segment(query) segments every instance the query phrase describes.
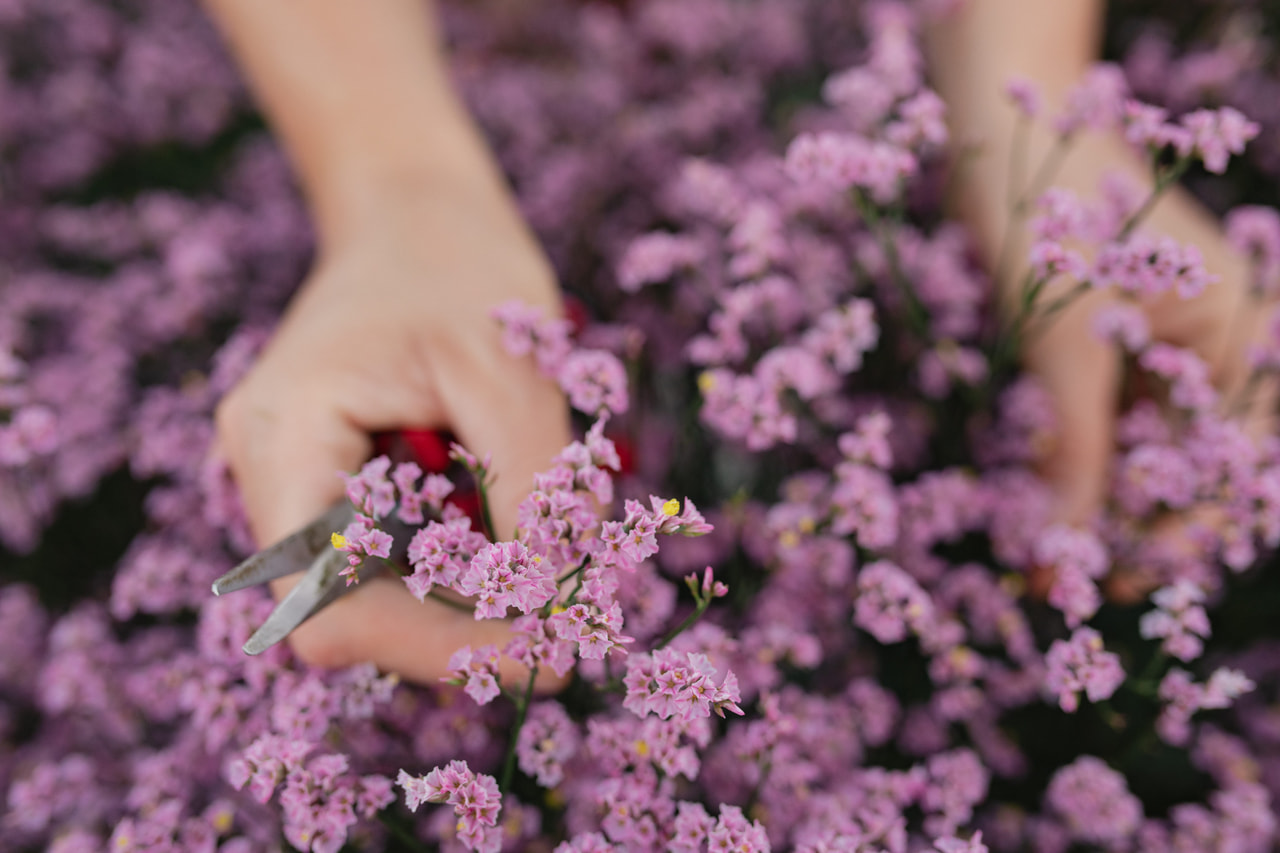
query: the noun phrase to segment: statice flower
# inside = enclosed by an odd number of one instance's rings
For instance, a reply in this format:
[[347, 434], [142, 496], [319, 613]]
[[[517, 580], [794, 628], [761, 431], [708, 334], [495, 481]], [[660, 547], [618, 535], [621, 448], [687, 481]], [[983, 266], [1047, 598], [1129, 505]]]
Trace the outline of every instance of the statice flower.
[[935, 839], [934, 846], [939, 853], [988, 853], [988, 848], [983, 842], [983, 832], [977, 831], [968, 840], [951, 836]]
[[1142, 803], [1129, 791], [1125, 778], [1097, 757], [1085, 755], [1057, 771], [1051, 780], [1045, 795], [1045, 805], [1058, 815], [1070, 832], [1073, 839], [1085, 843], [1102, 845], [1117, 850], [1130, 839], [1138, 829], [1143, 817]]
[[280, 800], [284, 816], [284, 831], [286, 839], [298, 849], [315, 853], [337, 853], [345, 844], [349, 830], [361, 816], [369, 820], [394, 800], [390, 779], [375, 775], [356, 778], [348, 773], [348, 758], [344, 755], [330, 754], [313, 758], [303, 767], [289, 772]]
[[447, 766], [435, 768], [425, 775], [415, 777], [401, 769], [396, 784], [405, 790], [406, 803], [413, 812], [424, 802], [451, 804], [458, 819], [457, 836], [466, 848], [481, 853], [498, 853], [502, 844], [502, 831], [497, 821], [502, 808], [502, 796], [493, 777], [472, 772], [465, 761], [452, 761]]
[[557, 378], [561, 386], [575, 409], [592, 415], [624, 413], [628, 407], [626, 371], [615, 355], [601, 350], [576, 350], [567, 356]]
[[856, 135], [831, 132], [800, 134], [789, 146], [786, 157], [788, 173], [797, 181], [810, 182], [841, 191], [856, 188], [865, 192], [878, 203], [886, 204], [899, 195], [903, 182], [917, 171], [918, 165], [914, 156], [904, 149], [890, 143], [873, 141]]
[[581, 740], [577, 725], [571, 720], [560, 703], [553, 701], [543, 701], [530, 706], [524, 725], [520, 731], [516, 746], [520, 769], [544, 787], [553, 788], [564, 779], [565, 765], [577, 753]]
[[237, 789], [242, 789], [247, 784], [254, 797], [264, 803], [270, 800], [277, 786], [282, 783], [287, 773], [299, 767], [314, 748], [314, 744], [304, 741], [290, 740], [279, 735], [267, 734], [256, 739], [242, 755], [231, 762], [227, 770], [228, 780]]
[[473, 558], [456, 583], [456, 589], [464, 595], [476, 598], [475, 619], [501, 618], [505, 616], [508, 608], [514, 608], [525, 614], [543, 606], [556, 595], [557, 587], [554, 576], [549, 566], [544, 566], [542, 558], [532, 553], [521, 543], [517, 541], [485, 545]]
[[1099, 64], [1090, 70], [1082, 81], [1075, 85], [1068, 94], [1066, 106], [1054, 120], [1054, 127], [1061, 136], [1071, 136], [1085, 127], [1097, 130], [1108, 129], [1121, 119], [1128, 87], [1120, 68], [1110, 64]]
[[744, 853], [770, 853], [771, 847], [764, 828], [757, 820], [748, 821], [739, 807], [731, 805], [722, 805], [715, 823], [707, 832], [707, 842], [709, 850], [732, 850]]
[[1037, 540], [1035, 547], [1035, 558], [1038, 565], [1052, 570], [1054, 579], [1048, 595], [1049, 603], [1064, 613], [1068, 627], [1075, 628], [1095, 614], [1101, 602], [1100, 596], [1094, 582], [1106, 574], [1110, 561], [1104, 546], [1097, 536], [1087, 531], [1073, 529], [1063, 525], [1054, 525], [1043, 532]]
[[1094, 316], [1093, 327], [1094, 334], [1101, 340], [1118, 345], [1129, 352], [1140, 352], [1151, 340], [1150, 326], [1145, 314], [1138, 306], [1123, 301], [1101, 307]]
[[1080, 627], [1075, 630], [1069, 640], [1055, 640], [1045, 657], [1045, 688], [1056, 698], [1063, 711], [1073, 713], [1079, 706], [1079, 694], [1083, 691], [1092, 703], [1109, 698], [1126, 678], [1118, 656], [1113, 653], [1105, 651], [1101, 635], [1089, 627]]
[[922, 633], [934, 615], [932, 601], [913, 578], [889, 561], [877, 561], [863, 566], [858, 576], [858, 595], [855, 605], [854, 624], [870, 633], [883, 643], [895, 643], [904, 640], [911, 633]]
[[469, 645], [454, 652], [449, 662], [450, 676], [441, 679], [449, 683], [463, 686], [466, 693], [479, 705], [485, 705], [497, 697], [502, 691], [498, 680], [498, 667], [499, 657], [497, 648], [492, 645], [487, 645], [473, 651]]
[[1217, 110], [1196, 110], [1182, 117], [1181, 123], [1187, 134], [1186, 149], [1180, 152], [1185, 156], [1192, 154], [1202, 160], [1207, 171], [1220, 174], [1225, 171], [1230, 155], [1242, 153], [1246, 144], [1258, 135], [1260, 126], [1232, 107], [1224, 107]]
[[736, 675], [727, 670], [718, 686], [715, 682], [717, 669], [704, 654], [681, 653], [671, 649], [659, 649], [650, 654], [639, 654], [630, 656], [624, 683], [627, 691], [624, 706], [638, 716], [653, 714], [664, 720], [673, 717], [686, 720], [707, 716], [713, 711], [723, 718], [725, 711], [740, 715], [744, 713], [737, 703], [741, 700]]
[[1162, 739], [1174, 745], [1184, 745], [1191, 737], [1190, 718], [1200, 710], [1228, 708], [1239, 697], [1254, 690], [1257, 685], [1240, 671], [1222, 667], [1212, 673], [1207, 683], [1197, 684], [1187, 671], [1175, 667], [1166, 674], [1159, 687], [1159, 697], [1164, 704], [1161, 714], [1156, 724], [1156, 729]]
[[471, 518], [464, 513], [446, 508], [441, 521], [432, 520], [414, 534], [409, 544], [407, 554], [413, 573], [405, 576], [404, 581], [416, 598], [422, 601], [434, 586], [453, 587], [470, 567], [472, 559], [489, 544], [483, 533], [471, 529]]
[[502, 329], [504, 347], [509, 354], [520, 358], [532, 353], [540, 369], [551, 376], [559, 371], [572, 348], [569, 337], [570, 325], [567, 320], [556, 318], [546, 318], [542, 310], [519, 302], [508, 302], [494, 309], [493, 316]]
[[1261, 294], [1273, 294], [1280, 285], [1280, 215], [1272, 208], [1260, 206], [1245, 205], [1233, 209], [1226, 216], [1224, 226], [1227, 239], [1233, 248], [1249, 257], [1253, 266], [1253, 284], [1255, 292]]
[[1157, 608], [1142, 615], [1139, 626], [1142, 636], [1148, 639], [1159, 638], [1163, 640], [1161, 648], [1164, 652], [1187, 663], [1200, 656], [1203, 651], [1203, 641], [1210, 636], [1210, 623], [1202, 604], [1205, 599], [1204, 591], [1193, 583], [1185, 579], [1156, 591], [1151, 597]]
[[1169, 237], [1154, 237], [1138, 234], [1123, 242], [1108, 242], [1098, 253], [1089, 276], [1095, 287], [1112, 288], [1146, 300], [1171, 292], [1184, 299], [1192, 299], [1218, 279], [1205, 270], [1203, 256], [1195, 246], [1179, 244]]
[[690, 237], [660, 232], [655, 232], [637, 237], [628, 247], [618, 263], [617, 274], [619, 285], [624, 291], [635, 292], [645, 285], [668, 281], [679, 271], [696, 266], [703, 258], [705, 249], [698, 241]]
[[568, 338], [568, 326], [565, 321], [543, 319], [543, 312], [517, 302], [504, 304], [495, 310], [495, 317], [504, 329], [503, 338], [504, 346], [511, 355], [522, 356], [532, 352], [542, 373], [555, 379], [575, 409], [593, 416], [623, 414], [628, 407], [626, 370], [616, 356], [606, 350], [574, 347]]
[[926, 832], [937, 835], [953, 834], [972, 819], [974, 807], [986, 797], [990, 775], [976, 754], [970, 750], [962, 749], [933, 755], [925, 765], [928, 777], [920, 796], [920, 805], [929, 814], [925, 823]]

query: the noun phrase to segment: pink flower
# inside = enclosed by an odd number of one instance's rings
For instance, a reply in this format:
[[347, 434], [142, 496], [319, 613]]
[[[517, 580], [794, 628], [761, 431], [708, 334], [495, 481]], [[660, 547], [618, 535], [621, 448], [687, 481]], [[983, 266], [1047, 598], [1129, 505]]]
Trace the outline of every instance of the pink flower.
[[1158, 609], [1143, 614], [1139, 625], [1142, 636], [1147, 639], [1163, 638], [1162, 648], [1164, 652], [1187, 662], [1199, 657], [1203, 650], [1203, 640], [1210, 636], [1210, 623], [1202, 604], [1205, 599], [1203, 590], [1190, 581], [1183, 579], [1170, 586], [1159, 589], [1151, 596]]
[[574, 408], [592, 416], [626, 413], [628, 407], [626, 370], [616, 356], [603, 350], [576, 350], [566, 357], [557, 377], [558, 381]]
[[633, 655], [629, 660], [624, 682], [628, 691], [623, 705], [641, 718], [651, 713], [664, 720], [674, 716], [685, 721], [708, 716], [713, 710], [723, 717], [726, 710], [739, 715], [743, 713], [737, 703], [741, 700], [736, 677], [727, 670], [720, 685], [715, 684], [716, 669], [705, 655], [694, 653], [681, 653], [666, 647], [650, 654]]
[[553, 788], [563, 780], [565, 764], [577, 753], [580, 743], [580, 737], [577, 726], [569, 717], [560, 703], [552, 701], [534, 703], [530, 708], [524, 725], [520, 731], [516, 747], [520, 769], [544, 787]]
[[1088, 844], [1100, 845], [1108, 849], [1122, 849], [1138, 829], [1143, 817], [1142, 804], [1129, 790], [1124, 776], [1109, 767], [1101, 759], [1091, 756], [1082, 756], [1071, 764], [1058, 770], [1050, 781], [1045, 797], [1046, 806], [1059, 816], [1075, 840]]
[[855, 187], [866, 191], [876, 203], [887, 204], [900, 194], [903, 183], [918, 170], [917, 160], [909, 152], [895, 145], [871, 141], [858, 135], [830, 132], [816, 134], [802, 133], [792, 141], [786, 153], [787, 172], [797, 181], [814, 182], [842, 191]]
[[705, 250], [699, 241], [691, 237], [661, 232], [653, 232], [636, 238], [630, 243], [617, 266], [617, 277], [620, 288], [629, 293], [637, 292], [644, 285], [665, 282], [682, 269], [697, 266], [703, 259]]
[[1070, 135], [1086, 127], [1098, 130], [1108, 129], [1120, 119], [1123, 111], [1127, 86], [1122, 70], [1113, 64], [1099, 64], [1090, 70], [1081, 82], [1071, 89], [1067, 96], [1067, 105], [1063, 111], [1054, 121], [1055, 128], [1062, 136]]
[[1090, 627], [1076, 628], [1068, 641], [1055, 640], [1045, 657], [1045, 687], [1057, 697], [1062, 710], [1072, 714], [1079, 706], [1079, 692], [1084, 691], [1090, 702], [1097, 702], [1110, 697], [1124, 680], [1125, 675], [1117, 655], [1105, 651], [1101, 635]]
[[456, 829], [458, 838], [466, 848], [481, 853], [498, 853], [501, 847], [502, 833], [497, 821], [502, 808], [502, 797], [494, 777], [472, 772], [466, 762], [454, 760], [443, 768], [437, 767], [424, 776], [414, 777], [402, 769], [396, 783], [405, 790], [406, 804], [414, 811], [424, 802], [451, 804], [458, 819]]
[[865, 565], [858, 574], [858, 594], [855, 605], [854, 623], [874, 636], [882, 643], [889, 644], [899, 642], [907, 637], [908, 632], [919, 632], [933, 615], [933, 604], [928, 595], [916, 581], [891, 562], [881, 560]]
[[1037, 86], [1033, 81], [1020, 77], [1016, 77], [1009, 80], [1005, 87], [1005, 93], [1010, 99], [1023, 117], [1029, 119], [1034, 118], [1038, 115], [1041, 104], [1041, 98]]
[[454, 653], [449, 660], [450, 675], [441, 679], [447, 683], [463, 685], [466, 693], [479, 705], [486, 705], [502, 692], [497, 678], [499, 658], [496, 646], [486, 645], [474, 651], [467, 645]]
[[557, 588], [552, 570], [543, 564], [543, 559], [529, 551], [520, 541], [486, 544], [475, 556], [457, 582], [457, 588], [463, 595], [476, 597], [475, 619], [504, 618], [508, 607], [513, 607], [526, 614], [554, 599]]
[[1201, 159], [1207, 171], [1219, 174], [1225, 172], [1230, 155], [1242, 153], [1247, 143], [1258, 135], [1260, 127], [1232, 107], [1224, 107], [1217, 110], [1196, 110], [1182, 117], [1181, 124], [1189, 134], [1190, 151], [1183, 151], [1184, 156], [1192, 153]]

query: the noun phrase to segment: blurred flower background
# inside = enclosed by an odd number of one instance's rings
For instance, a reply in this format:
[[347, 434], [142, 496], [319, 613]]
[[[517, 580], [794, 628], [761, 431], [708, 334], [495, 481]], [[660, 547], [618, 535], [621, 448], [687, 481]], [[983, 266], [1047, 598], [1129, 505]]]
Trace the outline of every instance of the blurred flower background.
[[[509, 850], [1018, 850], [1265, 851], [1274, 848], [1280, 779], [1280, 577], [1271, 552], [1280, 540], [1280, 442], [1255, 442], [1217, 412], [1202, 366], [1187, 352], [1151, 343], [1122, 315], [1103, 324], [1164, 394], [1132, 394], [1118, 428], [1119, 457], [1105, 515], [1087, 529], [1051, 524], [1049, 493], [1035, 472], [1055, 429], [1045, 395], [1011, 367], [992, 313], [991, 287], [960, 225], [944, 218], [946, 119], [922, 76], [919, 21], [947, 4], [798, 0], [655, 0], [627, 3], [449, 3], [444, 9], [457, 82], [492, 143], [570, 298], [576, 352], [605, 351], [625, 366], [628, 396], [580, 358], [578, 409], [608, 408], [617, 504], [654, 495], [692, 499], [715, 530], [643, 553], [604, 596], [618, 604], [630, 651], [583, 657], [568, 690], [520, 711], [518, 771], [489, 810], [516, 716], [506, 696], [479, 706], [484, 686], [416, 688], [365, 666], [337, 673], [305, 669], [280, 648], [250, 659], [239, 648], [272, 606], [261, 590], [214, 600], [209, 583], [252, 550], [231, 482], [209, 453], [212, 407], [247, 369], [309, 265], [312, 232], [287, 168], [198, 6], [186, 0], [0, 0], [0, 851], [220, 851], [457, 848], [499, 843]], [[1143, 127], [1176, 143], [1155, 155], [1218, 214], [1253, 260], [1259, 290], [1280, 286], [1280, 100], [1280, 9], [1263, 1], [1116, 2], [1109, 11], [1110, 121], [1127, 129], [1123, 92], [1169, 111]], [[1096, 207], [1049, 196], [1039, 228], [1041, 273], [1050, 274], [1063, 232], [1095, 243], [1108, 266], [1081, 271], [1120, 289], [1193, 289], [1204, 283], [1184, 248], [1129, 241], [1136, 201], [1118, 192]], [[731, 672], [743, 716], [673, 715], [637, 686], [679, 656], [727, 692]], [[1148, 534], [1166, 514], [1211, 501], [1227, 518], [1172, 552]], [[1136, 566], [1151, 578], [1150, 597], [1118, 604], [1102, 595], [1107, 574]], [[679, 579], [710, 566], [729, 591], [712, 604]], [[462, 790], [485, 807], [462, 819], [432, 803]], [[1248, 134], [1225, 106], [1258, 123], [1247, 150], [1225, 162]], [[1280, 367], [1280, 340], [1256, 355], [1260, 372]], [[662, 649], [663, 637], [704, 606], [705, 616]], [[1048, 593], [1028, 591], [1049, 570]]]

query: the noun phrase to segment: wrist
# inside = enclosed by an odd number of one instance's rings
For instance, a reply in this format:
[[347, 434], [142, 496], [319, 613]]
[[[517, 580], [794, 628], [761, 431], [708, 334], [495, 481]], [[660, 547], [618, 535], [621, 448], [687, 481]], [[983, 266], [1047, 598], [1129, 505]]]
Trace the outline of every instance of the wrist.
[[475, 204], [483, 200], [501, 207], [513, 208], [505, 182], [484, 141], [461, 107], [456, 111], [435, 110], [421, 113], [422, 120], [410, 119], [386, 127], [355, 132], [331, 146], [329, 155], [310, 180], [304, 180], [322, 250], [341, 243], [414, 200], [445, 198], [466, 199]]

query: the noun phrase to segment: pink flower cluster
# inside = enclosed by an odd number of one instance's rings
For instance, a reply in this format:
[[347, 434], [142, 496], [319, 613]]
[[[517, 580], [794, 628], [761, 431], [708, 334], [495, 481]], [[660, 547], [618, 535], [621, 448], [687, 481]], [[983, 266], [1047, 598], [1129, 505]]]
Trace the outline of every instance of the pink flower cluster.
[[483, 853], [498, 853], [502, 848], [502, 831], [498, 824], [498, 817], [502, 808], [502, 795], [493, 776], [472, 772], [465, 761], [453, 761], [444, 767], [437, 767], [425, 775], [414, 777], [402, 770], [396, 784], [405, 790], [405, 802], [413, 812], [426, 802], [451, 804], [458, 819], [456, 828], [457, 836], [467, 849]]
[[[1126, 351], [1135, 376], [1115, 426], [1118, 451], [1100, 513], [1077, 527], [1055, 524], [1053, 496], [1037, 473], [1058, 439], [1050, 400], [1000, 352], [989, 285], [962, 226], [942, 220], [945, 113], [923, 82], [922, 10], [949, 5], [881, 0], [655, 0], [626, 4], [442, 4], [458, 81], [570, 295], [564, 319], [516, 304], [496, 308], [506, 348], [551, 376], [592, 423], [537, 478], [511, 541], [492, 542], [445, 477], [378, 459], [346, 481], [361, 521], [339, 535], [354, 562], [408, 551], [407, 588], [420, 599], [448, 589], [480, 596], [477, 617], [511, 617], [510, 641], [458, 650], [449, 685], [407, 686], [366, 666], [330, 673], [307, 669], [282, 648], [248, 659], [239, 650], [273, 605], [261, 591], [210, 600], [208, 582], [253, 548], [232, 485], [208, 451], [213, 406], [249, 366], [311, 258], [309, 227], [281, 156], [244, 121], [245, 100], [195, 4], [13, 0], [0, 9], [1, 238], [7, 265], [0, 306], [0, 538], [16, 557], [0, 591], [0, 848], [74, 850], [398, 849], [405, 836], [456, 849], [909, 851], [1271, 850], [1280, 752], [1273, 711], [1280, 684], [1275, 646], [1247, 641], [1271, 578], [1254, 567], [1280, 542], [1280, 445], [1229, 420], [1207, 364], [1192, 351], [1154, 341], [1144, 301], [1196, 294], [1212, 277], [1195, 250], [1143, 231], [1144, 192], [1111, 182], [1093, 204], [1052, 188], [1029, 199], [1033, 284], [1070, 273], [1117, 296], [1096, 330]], [[1142, 27], [1123, 64], [1094, 71], [1050, 120], [1067, 142], [1094, 128], [1155, 148], [1154, 173], [1228, 205], [1278, 174], [1276, 87], [1258, 4], [1233, 4], [1213, 27]], [[1254, 260], [1254, 291], [1270, 294], [1280, 267], [1280, 218], [1254, 206], [1229, 216], [1228, 237]], [[1172, 806], [1145, 782], [1147, 721], [1198, 770]], [[528, 698], [504, 659], [573, 680], [563, 696]], [[1108, 603], [1108, 572], [1138, 570], [1155, 608]], [[1250, 172], [1245, 194], [1206, 176], [1239, 158]], [[1157, 535], [1174, 516], [1213, 503], [1175, 542]], [[186, 147], [197, 174], [171, 175], [158, 153]], [[1037, 93], [1023, 81], [1009, 92], [1028, 122], [1039, 115]], [[456, 451], [483, 496], [488, 463]], [[1163, 4], [1157, 13], [1182, 23], [1203, 4]], [[1254, 359], [1260, 377], [1280, 364], [1273, 340]], [[1208, 40], [1180, 59], [1167, 32]], [[410, 809], [388, 805], [396, 768]]]

